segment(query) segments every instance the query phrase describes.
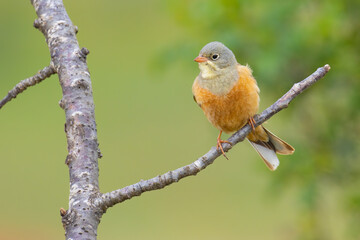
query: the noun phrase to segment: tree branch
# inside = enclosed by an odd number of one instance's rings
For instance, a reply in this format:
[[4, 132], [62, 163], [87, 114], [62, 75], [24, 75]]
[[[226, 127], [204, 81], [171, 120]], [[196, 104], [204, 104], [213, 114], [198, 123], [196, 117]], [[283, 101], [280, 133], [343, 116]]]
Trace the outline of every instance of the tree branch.
[[31, 77], [21, 81], [20, 83], [16, 84], [16, 86], [11, 90], [8, 93], [0, 102], [0, 109], [8, 102], [14, 98], [19, 94], [27, 89], [28, 87], [33, 86], [39, 83], [50, 76], [55, 73], [55, 71], [54, 67], [50, 64], [50, 66], [48, 66], [38, 72], [38, 73]]
[[[212, 147], [211, 150], [191, 164], [185, 166], [150, 179], [141, 181], [132, 185], [110, 192], [103, 194], [95, 200], [95, 204], [105, 210], [110, 207], [136, 196], [140, 196], [144, 192], [161, 189], [186, 177], [193, 176], [214, 162], [215, 159], [221, 155], [221, 152]], [[281, 110], [288, 107], [289, 103], [297, 96], [320, 79], [323, 78], [330, 69], [330, 65], [326, 65], [323, 67], [318, 68], [315, 72], [305, 79], [298, 83], [294, 84], [292, 88], [272, 105], [254, 118], [256, 122], [255, 127], [261, 124], [272, 117], [275, 114]], [[247, 124], [228, 139], [232, 146], [228, 144], [224, 144], [224, 151], [228, 152], [236, 143], [243, 141], [250, 132], [252, 128]]]
[[86, 61], [86, 57], [89, 52], [86, 48], [80, 49], [76, 36], [77, 29], [72, 23], [64, 7], [62, 0], [31, 0], [38, 17], [34, 23], [34, 27], [38, 28], [44, 34], [51, 55], [51, 59], [58, 74], [63, 96], [60, 102], [60, 106], [65, 110], [66, 119], [65, 128], [68, 146], [68, 155], [66, 161], [69, 168], [70, 182], [69, 207], [67, 211], [61, 209], [62, 220], [65, 231], [66, 239], [84, 239], [89, 240], [96, 239], [98, 225], [103, 212], [98, 207], [94, 205], [92, 199], [99, 195], [98, 172], [98, 161], [99, 153], [91, 81]]

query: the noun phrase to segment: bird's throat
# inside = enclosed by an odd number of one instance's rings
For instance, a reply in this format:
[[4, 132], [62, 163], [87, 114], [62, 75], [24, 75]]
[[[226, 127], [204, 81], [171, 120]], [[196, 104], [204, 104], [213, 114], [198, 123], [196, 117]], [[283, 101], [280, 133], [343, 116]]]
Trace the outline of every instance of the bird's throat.
[[214, 94], [219, 96], [226, 95], [233, 87], [238, 80], [239, 78], [239, 74], [237, 68], [213, 69], [209, 66], [202, 66], [204, 67], [200, 67], [200, 73], [198, 77], [198, 82], [200, 86], [200, 87], [204, 88], [208, 90]]

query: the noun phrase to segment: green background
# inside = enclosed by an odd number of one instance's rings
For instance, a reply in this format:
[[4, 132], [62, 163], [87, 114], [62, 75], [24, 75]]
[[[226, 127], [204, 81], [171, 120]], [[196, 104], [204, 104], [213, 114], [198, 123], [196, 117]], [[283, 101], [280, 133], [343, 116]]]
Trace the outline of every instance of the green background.
[[[240, 143], [228, 153], [229, 161], [221, 157], [212, 165], [195, 177], [190, 177], [159, 191], [150, 192], [109, 209], [103, 217], [98, 230], [99, 239], [318, 239], [359, 239], [360, 205], [360, 139], [360, 69], [360, 2], [347, 0], [317, 1], [246, 1], [224, 0], [151, 1], [80, 0], [64, 2], [73, 24], [79, 27], [78, 39], [80, 46], [89, 48], [88, 64], [91, 74], [100, 147], [104, 156], [99, 162], [101, 191], [105, 192], [120, 188], [191, 163], [214, 146], [218, 132], [206, 119], [192, 98], [191, 89], [192, 83], [199, 71], [193, 60], [204, 45], [213, 40], [221, 41], [232, 49], [240, 63], [250, 65], [261, 89], [261, 111], [269, 106], [293, 85], [327, 63], [333, 67], [328, 75], [295, 100], [287, 109], [274, 116], [266, 125], [272, 131], [293, 145], [297, 149], [293, 156], [280, 156], [281, 164], [276, 172], [270, 172], [247, 142]], [[68, 170], [65, 163], [67, 145], [64, 130], [65, 114], [58, 104], [61, 97], [61, 89], [56, 75], [27, 90], [0, 110], [0, 150], [1, 156], [0, 179], [0, 239], [64, 239], [59, 211], [60, 207], [67, 208], [69, 187]], [[43, 35], [32, 26], [36, 15], [29, 1], [0, 1], [0, 74], [0, 98], [19, 81], [33, 75], [49, 63], [50, 57]]]

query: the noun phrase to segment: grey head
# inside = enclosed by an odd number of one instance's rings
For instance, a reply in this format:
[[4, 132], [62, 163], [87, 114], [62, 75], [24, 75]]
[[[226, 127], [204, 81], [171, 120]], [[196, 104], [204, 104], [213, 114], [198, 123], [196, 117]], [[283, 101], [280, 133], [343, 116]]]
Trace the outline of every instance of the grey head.
[[237, 62], [235, 56], [232, 51], [223, 44], [223, 43], [215, 41], [216, 42], [211, 42], [204, 46], [201, 50], [199, 54], [199, 57], [203, 57], [197, 62], [206, 62], [204, 58], [212, 65], [211, 63], [215, 63], [214, 64], [217, 68], [222, 69], [231, 66], [236, 66]]
[[204, 46], [201, 50], [198, 57], [193, 60], [199, 63], [200, 74], [203, 79], [212, 79], [216, 78], [220, 76], [227, 77], [236, 75], [237, 61], [232, 51], [223, 44], [224, 43], [214, 41], [216, 42], [211, 42]]

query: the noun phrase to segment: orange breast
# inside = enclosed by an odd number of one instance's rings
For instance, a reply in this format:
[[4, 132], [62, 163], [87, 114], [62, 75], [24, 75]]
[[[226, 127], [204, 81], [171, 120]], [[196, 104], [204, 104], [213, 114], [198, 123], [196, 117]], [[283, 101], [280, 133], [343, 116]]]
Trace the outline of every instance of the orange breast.
[[239, 71], [239, 80], [229, 92], [221, 96], [215, 95], [208, 90], [201, 87], [196, 79], [193, 86], [193, 93], [197, 103], [199, 104], [209, 121], [217, 128], [227, 133], [233, 132], [239, 129], [246, 124], [249, 118], [255, 115], [258, 110], [259, 102], [259, 89], [255, 80], [252, 75], [251, 69], [247, 66], [239, 65], [238, 69]]

